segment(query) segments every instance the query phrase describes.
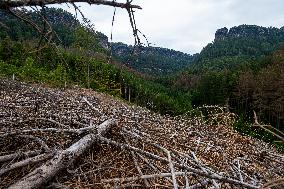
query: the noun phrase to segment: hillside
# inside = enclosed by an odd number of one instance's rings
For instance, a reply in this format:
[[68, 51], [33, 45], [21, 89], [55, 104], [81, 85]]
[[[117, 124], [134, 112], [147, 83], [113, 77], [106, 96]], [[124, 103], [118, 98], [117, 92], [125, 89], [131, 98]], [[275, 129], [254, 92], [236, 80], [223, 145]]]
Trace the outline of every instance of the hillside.
[[239, 25], [241, 26], [232, 27], [231, 29], [223, 28], [216, 31], [214, 41], [203, 48], [203, 49], [200, 53], [196, 58], [193, 64], [186, 69], [191, 72], [200, 73], [208, 71], [234, 70], [242, 68], [242, 66], [252, 63], [252, 61], [254, 65], [255, 60], [259, 60], [259, 59], [269, 55], [274, 51], [278, 49], [283, 45], [284, 41], [284, 27], [280, 28], [267, 28], [259, 26], [253, 25]]
[[76, 17], [70, 13], [62, 9], [52, 8], [45, 8], [45, 19], [49, 22], [50, 27], [46, 27], [45, 31], [49, 31], [49, 35], [46, 36], [48, 39], [44, 39], [35, 28], [43, 28], [44, 24], [42, 20], [41, 12], [28, 10], [22, 11], [18, 11], [17, 14], [22, 17], [33, 22], [36, 27], [33, 27], [4, 10], [0, 10], [0, 29], [0, 40], [3, 40], [8, 37], [14, 41], [33, 41], [31, 42], [44, 45], [49, 39], [50, 35], [53, 42], [65, 48], [72, 48], [76, 47], [87, 48], [92, 52], [106, 52], [105, 48], [107, 47], [106, 36], [99, 32], [94, 31], [92, 27], [85, 23], [80, 23]]
[[[257, 189], [276, 189], [284, 187], [284, 55], [284, 28], [267, 28], [254, 25], [243, 25], [217, 30], [214, 41], [206, 46], [200, 54], [192, 55], [160, 47], [135, 47], [120, 43], [110, 43], [104, 34], [96, 31], [94, 25], [82, 15], [90, 16], [89, 12], [69, 1], [20, 1], [1, 1], [0, 6], [0, 177], [0, 188], [16, 189], [57, 188], [61, 189], [80, 188], [178, 188], [193, 189], [199, 188], [230, 189], [240, 188]], [[114, 7], [112, 26], [117, 18], [116, 8], [127, 10], [135, 41], [139, 41], [136, 33], [141, 33], [136, 26], [136, 10], [143, 8], [129, 1], [123, 3], [109, 0], [103, 1], [94, 0], [86, 3]], [[172, 24], [178, 14], [170, 18], [161, 15], [162, 21], [173, 29], [183, 29], [187, 34], [176, 31], [167, 36], [176, 40], [168, 42], [177, 43], [189, 36], [188, 24], [180, 25], [184, 18]], [[76, 16], [62, 9], [48, 8], [43, 5], [69, 3], [75, 10]], [[17, 8], [28, 5], [40, 7], [24, 8]], [[82, 17], [82, 21], [77, 20], [77, 14]], [[180, 2], [176, 5], [186, 5]], [[178, 34], [182, 37], [172, 36]]]
[[[12, 78], [13, 76], [22, 80], [50, 83], [57, 86], [64, 86], [68, 84], [76, 84], [80, 86], [94, 89], [98, 91], [105, 92], [164, 114], [176, 115], [188, 112], [194, 106], [200, 106], [207, 104], [229, 105], [233, 111], [250, 119], [255, 109], [263, 121], [283, 130], [283, 112], [284, 102], [281, 95], [282, 83], [282, 56], [274, 57], [273, 52], [277, 54], [277, 49], [283, 49], [280, 44], [283, 40], [283, 28], [266, 28], [257, 26], [243, 25], [229, 29], [225, 28], [218, 30], [214, 42], [206, 46], [201, 53], [193, 56], [172, 50], [154, 47], [142, 47], [132, 52], [132, 47], [121, 43], [112, 43], [113, 57], [120, 61], [109, 61], [108, 40], [104, 34], [94, 31], [89, 27], [82, 24], [71, 14], [60, 9], [46, 9], [48, 21], [49, 20], [60, 41], [55, 40], [57, 45], [46, 44], [45, 48], [40, 52], [34, 49], [39, 46], [40, 37], [33, 29], [5, 12], [1, 12], [1, 23], [9, 27], [0, 31], [0, 75]], [[40, 25], [39, 16], [37, 12], [28, 11], [23, 14], [29, 17]], [[263, 90], [268, 83], [262, 81], [270, 81], [269, 86], [274, 86], [269, 90]], [[266, 80], [262, 71], [271, 76]], [[178, 72], [176, 75], [164, 78], [164, 76]], [[266, 69], [273, 66], [272, 72]], [[14, 31], [9, 33], [9, 28]], [[147, 78], [145, 74], [152, 76]], [[261, 90], [267, 91], [262, 94]], [[274, 91], [271, 95], [269, 91]]]
[[137, 47], [129, 46], [125, 44], [121, 43], [111, 43], [113, 55], [125, 65], [135, 70], [144, 74], [148, 74], [152, 76], [172, 74], [178, 71], [183, 69], [192, 63], [193, 59], [193, 55], [186, 54], [175, 50], [157, 47]]
[[[132, 53], [134, 47], [121, 43], [112, 43], [112, 53], [117, 60], [124, 65], [135, 71], [152, 76], [159, 75], [172, 74], [188, 66], [192, 61], [193, 57], [187, 54], [169, 49], [157, 47], [142, 47], [135, 50], [135, 53]], [[46, 11], [46, 17], [54, 31], [53, 34], [54, 41], [66, 48], [77, 46], [87, 48], [91, 51], [109, 53], [110, 44], [107, 36], [102, 33], [94, 31], [94, 30], [85, 24], [80, 23], [72, 14], [61, 9], [47, 8]], [[8, 36], [13, 40], [25, 40], [34, 39], [35, 36], [40, 38], [36, 30], [22, 21], [20, 21], [15, 17], [4, 11], [0, 11], [0, 22], [1, 24], [0, 39], [4, 39]], [[24, 12], [19, 13], [29, 18], [40, 26], [44, 25], [41, 21], [40, 13], [29, 11]], [[82, 28], [84, 28], [84, 32]]]
[[[284, 175], [284, 157], [268, 144], [253, 138], [242, 136], [234, 131], [231, 124], [234, 119], [234, 115], [216, 107], [208, 107], [210, 112], [208, 121], [203, 121], [203, 117], [178, 117], [162, 116], [140, 107], [127, 104], [110, 96], [85, 89], [53, 89], [39, 85], [29, 84], [4, 79], [0, 79], [0, 130], [1, 136], [0, 149], [0, 188], [6, 188], [12, 184], [16, 187], [31, 186], [34, 182], [43, 183], [45, 187], [98, 188], [124, 187], [128, 186], [140, 188], [146, 187], [157, 188], [173, 187], [173, 185], [196, 187], [210, 187], [218, 185], [223, 188], [231, 188], [240, 187], [257, 189], [267, 182], [266, 187], [278, 182], [268, 182]], [[111, 129], [105, 131], [106, 127]]]
[[247, 64], [254, 64], [254, 61], [270, 54], [281, 46], [284, 42], [284, 27], [280, 28], [269, 28], [252, 25], [239, 25], [241, 26], [236, 26], [229, 29], [225, 28], [222, 28], [216, 31], [214, 41], [203, 48], [203, 49], [199, 54], [191, 55], [169, 49], [153, 47], [142, 47], [133, 51], [133, 47], [122, 43], [113, 43], [112, 46], [113, 55], [119, 59], [122, 63], [139, 72], [149, 74], [155, 76], [165, 76], [183, 70], [200, 74], [207, 71], [218, 71], [226, 69], [230, 70], [237, 69]]
[[166, 79], [161, 79], [165, 86], [192, 93], [192, 105], [199, 106], [205, 104], [213, 105], [218, 104], [229, 105], [233, 111], [243, 116], [247, 119], [251, 120], [254, 109], [264, 122], [272, 124], [279, 129], [283, 130], [284, 119], [284, 101], [283, 97], [284, 79], [283, 60], [284, 38], [284, 32], [283, 28], [268, 28], [251, 25], [241, 25], [230, 29], [224, 28], [218, 30], [215, 35], [215, 40], [204, 48], [199, 55], [196, 56], [192, 64], [173, 77]]

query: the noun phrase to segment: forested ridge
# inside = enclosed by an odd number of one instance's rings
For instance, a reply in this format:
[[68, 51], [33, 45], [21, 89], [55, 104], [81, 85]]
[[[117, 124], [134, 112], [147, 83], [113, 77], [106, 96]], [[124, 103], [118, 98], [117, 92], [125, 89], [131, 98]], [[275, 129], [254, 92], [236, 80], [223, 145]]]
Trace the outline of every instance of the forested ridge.
[[115, 57], [124, 64], [133, 69], [137, 71], [150, 76], [165, 75], [173, 74], [183, 69], [192, 63], [194, 56], [184, 53], [169, 49], [158, 47], [153, 47], [149, 46], [143, 47], [144, 46], [139, 47], [135, 47], [131, 46], [121, 43], [112, 43], [111, 46], [114, 57]]
[[[171, 87], [177, 88], [191, 93], [192, 97], [192, 104], [198, 106], [205, 104], [220, 104], [227, 105], [234, 111], [246, 117], [252, 118], [254, 109], [264, 122], [269, 122], [283, 130], [284, 102], [283, 95], [283, 54], [284, 30], [276, 28], [267, 28], [256, 26], [246, 25], [242, 25], [230, 29], [224, 28], [217, 31], [214, 42], [208, 44], [194, 60], [190, 66], [173, 77], [169, 77], [165, 85]], [[162, 81], [166, 81], [163, 77]]]
[[[249, 188], [253, 189], [283, 187], [284, 163], [283, 125], [284, 115], [284, 40], [283, 29], [244, 25], [218, 30], [214, 41], [206, 46], [199, 54], [191, 55], [160, 47], [129, 46], [122, 43], [113, 43], [103, 34], [94, 30], [91, 23], [85, 19], [81, 22], [73, 15], [61, 9], [42, 7], [41, 11], [21, 9], [14, 17], [9, 11], [0, 11], [0, 168], [0, 188], [18, 189], [23, 188], [172, 188]], [[126, 3], [115, 5], [127, 9], [131, 15], [131, 1]], [[26, 18], [44, 29], [35, 29], [22, 18]], [[89, 2], [103, 3], [112, 6], [115, 1], [97, 1], [93, 0]]]
[[[1, 74], [10, 77], [14, 74], [16, 78], [23, 79], [30, 81], [45, 82], [58, 86], [63, 86], [66, 84], [78, 85], [84, 87], [92, 88], [98, 91], [106, 92], [112, 95], [123, 98], [128, 101], [136, 103], [158, 112], [165, 114], [178, 114], [191, 110], [190, 97], [185, 93], [181, 93], [177, 90], [170, 89], [160, 84], [147, 80], [145, 76], [132, 69], [127, 67], [115, 60], [109, 61], [110, 53], [108, 49], [108, 41], [106, 36], [102, 33], [93, 31], [89, 26], [81, 25], [75, 17], [69, 13], [60, 9], [47, 9], [53, 29], [58, 36], [55, 41], [59, 46], [55, 44], [49, 44], [41, 51], [34, 50], [40, 39], [33, 36], [39, 36], [34, 29], [10, 15], [4, 12], [1, 22], [8, 26], [7, 30], [1, 30], [0, 61]], [[36, 12], [28, 11], [26, 14], [30, 16], [35, 22], [39, 21]], [[12, 29], [14, 32], [10, 33], [8, 28]]]

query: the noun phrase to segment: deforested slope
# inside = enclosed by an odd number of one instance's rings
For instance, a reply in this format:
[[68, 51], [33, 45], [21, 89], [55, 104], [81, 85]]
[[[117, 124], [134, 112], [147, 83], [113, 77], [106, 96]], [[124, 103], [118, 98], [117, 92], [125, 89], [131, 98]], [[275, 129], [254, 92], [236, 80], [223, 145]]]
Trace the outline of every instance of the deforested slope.
[[[222, 108], [214, 107], [207, 107], [209, 113], [206, 120], [201, 116], [186, 115], [177, 117], [162, 116], [140, 107], [131, 105], [107, 95], [84, 89], [77, 88], [67, 89], [56, 89], [33, 84], [28, 84], [4, 79], [0, 79], [0, 188], [16, 188], [39, 173], [44, 181], [39, 185], [44, 187], [94, 188], [132, 187], [137, 188], [171, 188], [175, 187], [200, 188], [208, 188], [212, 187], [229, 188], [239, 187], [248, 188], [260, 188], [264, 184], [282, 177], [284, 173], [284, 157], [268, 144], [253, 138], [242, 136], [233, 130], [231, 126], [236, 116]], [[54, 176], [48, 178], [43, 176], [51, 172], [55, 172]], [[27, 184], [31, 185], [35, 180]], [[22, 163], [31, 160], [26, 164]]]

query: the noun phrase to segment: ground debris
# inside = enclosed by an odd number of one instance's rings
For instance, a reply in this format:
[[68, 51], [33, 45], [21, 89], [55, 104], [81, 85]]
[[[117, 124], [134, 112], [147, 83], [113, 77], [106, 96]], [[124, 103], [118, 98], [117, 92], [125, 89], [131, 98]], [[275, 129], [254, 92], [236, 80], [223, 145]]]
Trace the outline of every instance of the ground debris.
[[[28, 84], [10, 80], [0, 79], [0, 188], [7, 188], [38, 167], [42, 165], [43, 161], [35, 161], [27, 166], [22, 166], [7, 170], [11, 166], [33, 157], [48, 155], [67, 149], [86, 135], [92, 133], [96, 136], [96, 143], [74, 162], [66, 165], [66, 170], [45, 183], [45, 187], [54, 188], [183, 188], [259, 188], [264, 184], [279, 179], [284, 176], [284, 156], [267, 143], [236, 133], [231, 126], [234, 116], [220, 107], [220, 112], [206, 121], [200, 116], [183, 116], [175, 117], [159, 115], [139, 106], [131, 105], [107, 95], [84, 89], [55, 89], [33, 84]], [[117, 126], [113, 128], [103, 136], [99, 134], [96, 126], [110, 119], [116, 120]]]

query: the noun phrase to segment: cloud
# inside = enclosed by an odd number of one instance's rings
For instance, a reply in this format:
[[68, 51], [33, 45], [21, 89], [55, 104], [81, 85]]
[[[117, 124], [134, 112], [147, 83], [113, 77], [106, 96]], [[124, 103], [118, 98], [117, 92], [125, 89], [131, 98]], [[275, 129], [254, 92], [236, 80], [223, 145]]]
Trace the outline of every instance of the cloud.
[[[216, 30], [222, 27], [231, 27], [242, 24], [252, 24], [264, 26], [269, 26], [282, 27], [284, 22], [284, 13], [283, 9], [284, 5], [284, 0], [225, 0], [180, 0], [176, 1], [168, 0], [134, 0], [133, 3], [141, 5], [144, 10], [137, 10], [135, 14], [138, 27], [147, 37], [152, 44], [185, 52], [192, 54], [199, 52], [207, 44], [214, 40], [214, 35]], [[113, 29], [113, 41], [119, 41], [130, 44], [133, 44], [132, 30], [131, 29], [127, 12], [121, 9], [117, 9], [114, 26], [112, 29], [111, 25], [114, 8], [103, 6], [91, 6], [84, 4], [79, 4], [86, 16], [94, 23], [97, 30], [102, 32], [109, 36]], [[64, 8], [74, 12], [73, 8]]]

